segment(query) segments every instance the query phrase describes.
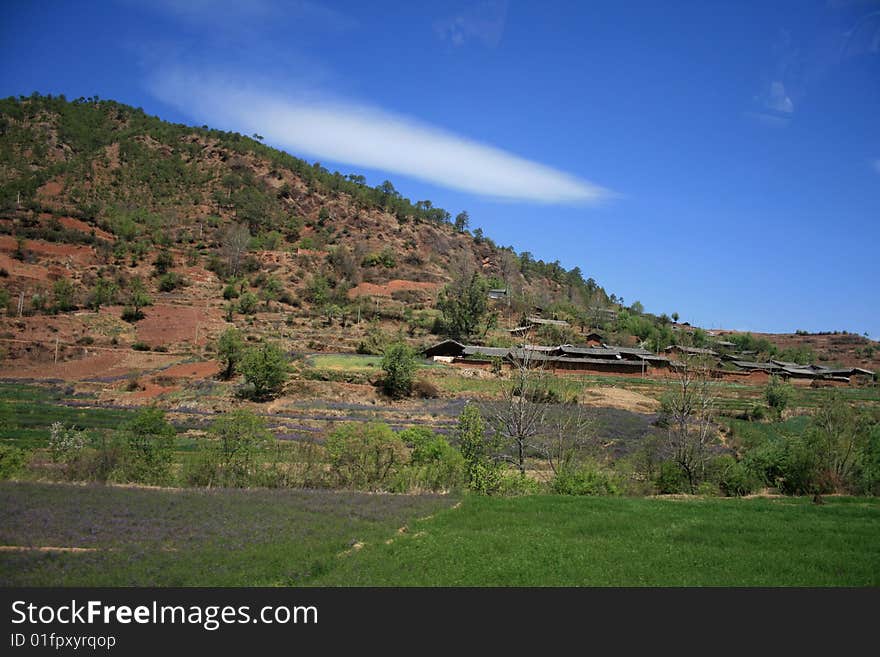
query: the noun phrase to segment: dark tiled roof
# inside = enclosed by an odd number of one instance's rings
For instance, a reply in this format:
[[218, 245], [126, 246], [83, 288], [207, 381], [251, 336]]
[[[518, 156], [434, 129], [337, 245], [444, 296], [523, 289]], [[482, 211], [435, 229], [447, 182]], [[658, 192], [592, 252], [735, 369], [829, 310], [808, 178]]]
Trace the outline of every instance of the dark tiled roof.
[[472, 356], [505, 357], [510, 353], [510, 349], [505, 348], [486, 347], [482, 346], [469, 345], [464, 347], [463, 354], [466, 356]]

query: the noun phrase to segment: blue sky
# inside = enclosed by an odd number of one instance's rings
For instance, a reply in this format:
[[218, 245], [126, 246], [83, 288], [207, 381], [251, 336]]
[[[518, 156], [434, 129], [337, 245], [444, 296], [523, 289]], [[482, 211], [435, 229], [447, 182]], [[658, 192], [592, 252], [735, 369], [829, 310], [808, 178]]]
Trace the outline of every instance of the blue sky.
[[448, 3], [163, 0], [109, 2], [16, 2], [5, 5], [0, 31], [0, 96], [45, 93], [113, 98], [169, 120], [264, 135], [268, 143], [336, 170], [365, 174], [372, 185], [389, 178], [409, 199], [427, 199], [455, 214], [462, 210], [497, 243], [581, 270], [630, 303], [639, 299], [650, 312], [679, 312], [683, 320], [707, 327], [763, 331], [848, 330], [880, 338], [880, 2], [869, 0], [742, 2], [523, 2], [498, 0]]

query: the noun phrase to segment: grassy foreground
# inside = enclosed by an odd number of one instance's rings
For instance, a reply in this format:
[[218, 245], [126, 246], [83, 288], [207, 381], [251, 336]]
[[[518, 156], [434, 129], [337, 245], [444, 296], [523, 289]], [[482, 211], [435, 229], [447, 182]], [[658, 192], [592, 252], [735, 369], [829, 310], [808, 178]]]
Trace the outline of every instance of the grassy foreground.
[[366, 546], [358, 555], [312, 581], [319, 585], [470, 586], [877, 586], [880, 582], [880, 500], [861, 498], [828, 498], [825, 505], [815, 505], [805, 499], [642, 499], [537, 496], [507, 499], [467, 497], [460, 508], [440, 512], [433, 518], [413, 524], [407, 533], [388, 543]]
[[501, 499], [468, 496], [454, 509], [456, 498], [289, 490], [166, 490], [5, 482], [0, 485], [0, 546], [88, 548], [84, 551], [0, 550], [0, 585], [323, 586], [481, 586], [504, 585], [547, 586], [880, 586], [880, 499], [828, 497], [822, 506], [805, 499], [646, 499], [543, 496]]

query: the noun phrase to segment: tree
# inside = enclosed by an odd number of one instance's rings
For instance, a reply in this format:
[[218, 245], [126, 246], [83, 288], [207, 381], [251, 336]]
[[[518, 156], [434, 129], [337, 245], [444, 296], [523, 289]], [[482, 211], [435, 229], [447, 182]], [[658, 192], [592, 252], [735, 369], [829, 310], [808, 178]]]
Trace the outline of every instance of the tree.
[[152, 301], [146, 290], [143, 281], [138, 277], [134, 277], [129, 283], [127, 289], [127, 306], [123, 312], [123, 319], [131, 321], [136, 321], [144, 317], [142, 308], [152, 304]]
[[793, 392], [791, 385], [786, 383], [777, 376], [771, 376], [765, 388], [764, 395], [770, 409], [776, 413], [777, 417], [781, 418], [784, 411], [791, 399]]
[[662, 409], [667, 421], [666, 443], [673, 460], [686, 479], [691, 493], [695, 493], [698, 485], [704, 478], [709, 449], [715, 438], [714, 418], [717, 393], [712, 389], [710, 364], [704, 360], [688, 358], [673, 377], [671, 392], [662, 399]]
[[278, 346], [268, 341], [245, 350], [241, 358], [238, 368], [243, 375], [246, 383], [253, 387], [253, 396], [257, 399], [264, 399], [281, 391], [288, 375], [288, 358], [285, 352]]
[[241, 332], [234, 327], [230, 327], [221, 334], [218, 340], [217, 347], [217, 354], [220, 361], [224, 366], [222, 377], [229, 380], [233, 375], [237, 366], [241, 359], [244, 349], [244, 341]]
[[156, 275], [160, 276], [166, 274], [174, 265], [174, 259], [171, 253], [166, 249], [161, 249], [157, 255], [153, 263]]
[[544, 457], [554, 474], [558, 474], [571, 469], [579, 452], [594, 444], [596, 433], [595, 418], [585, 410], [583, 405], [562, 403], [549, 406], [544, 416], [543, 426], [537, 438], [535, 448]]
[[387, 347], [383, 355], [382, 368], [384, 372], [383, 387], [386, 394], [394, 398], [401, 398], [409, 395], [411, 391], [416, 364], [415, 354], [412, 349], [402, 342], [398, 342]]
[[258, 305], [258, 298], [251, 292], [246, 290], [240, 297], [238, 301], [238, 310], [243, 314], [252, 314], [256, 313]]
[[677, 323], [679, 319], [680, 316], [678, 312], [673, 312], [671, 316], [673, 321]]
[[96, 312], [98, 312], [101, 306], [113, 303], [117, 290], [117, 284], [111, 280], [100, 277], [96, 281], [87, 298], [87, 306]]
[[176, 431], [166, 420], [164, 410], [153, 407], [140, 410], [134, 418], [123, 427], [126, 448], [125, 471], [129, 479], [146, 483], [161, 484], [169, 480]]
[[454, 222], [454, 226], [457, 231], [461, 233], [465, 232], [469, 226], [469, 216], [467, 211], [461, 211], [455, 218]]
[[525, 458], [528, 450], [537, 448], [545, 428], [545, 419], [548, 407], [545, 401], [548, 397], [548, 384], [546, 376], [535, 359], [535, 354], [529, 350], [521, 350], [515, 364], [510, 378], [503, 387], [501, 401], [488, 407], [491, 423], [502, 446], [501, 458], [515, 464], [519, 470], [521, 475], [525, 476]]
[[471, 402], [467, 402], [460, 416], [457, 431], [457, 437], [460, 451], [465, 462], [465, 479], [469, 489], [484, 494], [490, 494], [496, 491], [501, 481], [501, 471], [492, 454], [493, 445], [486, 435], [485, 422], [478, 406]]
[[226, 261], [227, 269], [227, 273], [232, 276], [237, 276], [244, 256], [246, 253], [251, 239], [251, 235], [246, 225], [239, 224], [231, 224], [222, 237], [221, 246], [222, 253]]
[[257, 455], [271, 443], [273, 439], [266, 426], [265, 420], [248, 409], [238, 409], [222, 415], [215, 420], [210, 427], [209, 432], [218, 441], [215, 454], [219, 483], [230, 486], [247, 486], [256, 470]]
[[[450, 337], [458, 339], [467, 339], [479, 333], [481, 325], [488, 312], [488, 281], [475, 272], [468, 276], [464, 274], [449, 285], [440, 293], [437, 304], [441, 312], [446, 331]], [[484, 328], [483, 334], [490, 328], [491, 324], [487, 322]]]
[[75, 307], [74, 301], [75, 289], [72, 282], [66, 278], [59, 278], [53, 285], [53, 292], [54, 302], [53, 307], [56, 312], [63, 312], [71, 310]]
[[851, 485], [853, 476], [866, 449], [870, 432], [866, 416], [855, 409], [837, 394], [833, 394], [816, 411], [807, 430], [807, 442], [816, 456], [820, 475], [819, 492], [844, 490]]

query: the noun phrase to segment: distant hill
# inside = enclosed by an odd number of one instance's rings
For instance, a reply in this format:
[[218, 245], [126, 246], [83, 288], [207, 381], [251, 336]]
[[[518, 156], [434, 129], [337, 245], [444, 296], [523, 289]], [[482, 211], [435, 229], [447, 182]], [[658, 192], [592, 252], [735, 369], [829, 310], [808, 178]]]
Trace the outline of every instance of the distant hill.
[[[112, 100], [36, 96], [0, 99], [0, 301], [4, 307], [8, 357], [48, 358], [25, 340], [61, 339], [61, 359], [76, 352], [76, 342], [96, 348], [120, 344], [177, 350], [206, 345], [229, 321], [247, 326], [249, 333], [286, 339], [292, 349], [336, 351], [375, 350], [381, 332], [424, 344], [442, 337], [436, 307], [438, 293], [450, 281], [477, 273], [489, 287], [507, 291], [492, 302], [497, 326], [479, 338], [487, 342], [512, 343], [515, 338], [506, 332], [532, 315], [568, 321], [569, 328], [547, 325], [535, 339], [576, 342], [589, 329], [599, 329], [610, 343], [646, 345], [656, 350], [676, 341], [698, 345], [712, 340], [701, 331], [676, 331], [669, 317], [644, 314], [638, 302], [628, 308], [577, 267], [571, 270], [495, 244], [464, 213], [455, 217], [430, 201], [405, 199], [389, 180], [370, 188], [361, 175], [332, 172], [261, 143], [262, 137], [169, 123]], [[109, 307], [130, 305], [134, 279], [139, 279], [154, 302], [142, 323], [124, 323]], [[100, 309], [89, 320], [86, 308]], [[39, 319], [56, 312], [51, 323]]]

